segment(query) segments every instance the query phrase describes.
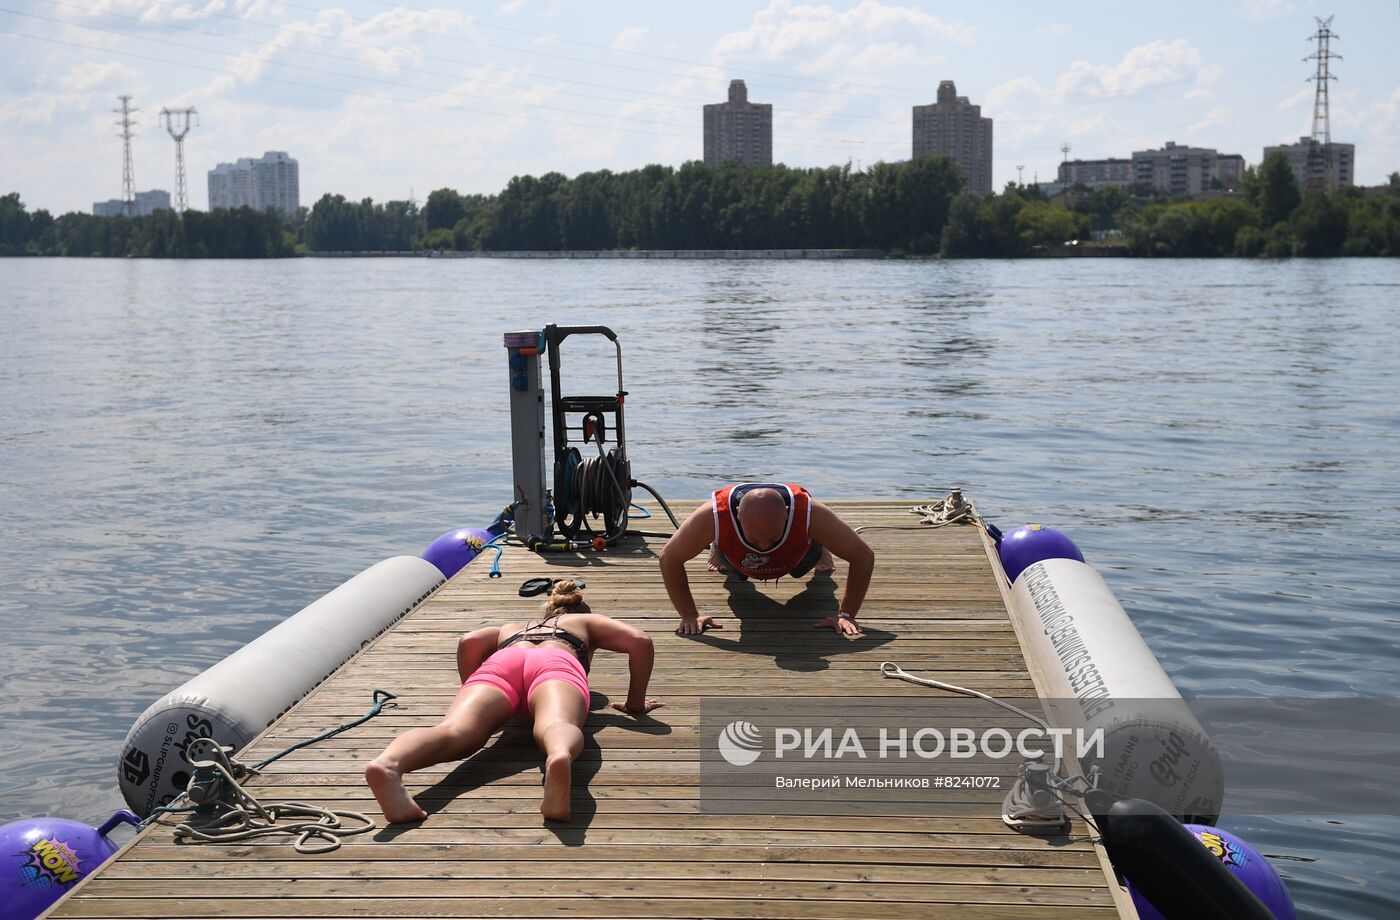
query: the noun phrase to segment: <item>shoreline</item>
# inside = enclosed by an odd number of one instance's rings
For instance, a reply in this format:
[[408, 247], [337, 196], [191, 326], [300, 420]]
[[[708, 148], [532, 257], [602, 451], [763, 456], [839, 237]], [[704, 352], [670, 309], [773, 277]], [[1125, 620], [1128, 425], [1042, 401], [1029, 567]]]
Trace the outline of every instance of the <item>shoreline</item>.
[[713, 250], [691, 249], [670, 249], [666, 250], [514, 250], [480, 251], [462, 250], [306, 252], [303, 257], [312, 258], [449, 258], [548, 259], [643, 259], [666, 260], [813, 260], [886, 259], [890, 254], [880, 249], [735, 249]]

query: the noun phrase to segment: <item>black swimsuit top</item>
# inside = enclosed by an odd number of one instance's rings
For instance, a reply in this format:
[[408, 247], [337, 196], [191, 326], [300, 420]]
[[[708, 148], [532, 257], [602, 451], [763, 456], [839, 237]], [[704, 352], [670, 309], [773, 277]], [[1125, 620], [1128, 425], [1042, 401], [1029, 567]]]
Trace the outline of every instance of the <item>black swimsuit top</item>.
[[[557, 626], [543, 627], [543, 624], [532, 627], [528, 626], [499, 644], [498, 650], [519, 642], [528, 642], [535, 644], [548, 640], [559, 640], [570, 646], [587, 672], [590, 665], [587, 643], [576, 634]], [[543, 628], [548, 628], [549, 632], [537, 632]]]

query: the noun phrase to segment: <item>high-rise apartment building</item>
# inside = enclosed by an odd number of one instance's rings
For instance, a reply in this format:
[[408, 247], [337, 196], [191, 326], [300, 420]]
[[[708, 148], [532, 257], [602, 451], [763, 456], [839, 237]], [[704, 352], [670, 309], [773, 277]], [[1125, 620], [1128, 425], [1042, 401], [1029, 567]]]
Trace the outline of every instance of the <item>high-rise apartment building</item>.
[[1108, 159], [1064, 161], [1059, 165], [1057, 183], [1064, 188], [1079, 185], [1092, 189], [1108, 186], [1129, 186], [1135, 181], [1133, 160], [1125, 158], [1106, 158]]
[[1239, 189], [1243, 180], [1244, 161], [1242, 156], [1235, 154], [1220, 154], [1215, 149], [1181, 146], [1168, 140], [1165, 147], [1157, 150], [1135, 151], [1132, 155], [1135, 182], [1175, 195], [1194, 195], [1217, 187], [1227, 190]]
[[[161, 209], [171, 210], [171, 198], [168, 191], [154, 189], [135, 193], [131, 215], [136, 216], [147, 216]], [[101, 217], [114, 217], [126, 214], [125, 202], [120, 199], [112, 199], [107, 201], [93, 203], [93, 215]]]
[[1327, 145], [1305, 136], [1296, 144], [1265, 147], [1263, 152], [1265, 160], [1274, 153], [1281, 153], [1287, 160], [1301, 188], [1324, 188], [1331, 191], [1354, 184], [1354, 145], [1339, 143]]
[[704, 147], [704, 161], [707, 166], [729, 161], [749, 165], [772, 165], [772, 105], [748, 102], [746, 85], [743, 80], [732, 80], [729, 87], [727, 103], [705, 104], [703, 119]]
[[967, 189], [981, 195], [991, 194], [992, 188], [992, 162], [993, 120], [980, 115], [980, 106], [971, 104], [967, 97], [957, 96], [954, 80], [940, 81], [935, 104], [913, 107], [912, 140], [913, 157], [930, 156], [947, 156], [964, 175]]
[[248, 207], [258, 210], [273, 208], [290, 214], [299, 208], [299, 173], [298, 162], [284, 151], [269, 151], [260, 158], [242, 158], [233, 163], [221, 163], [208, 172], [208, 187], [209, 209]]

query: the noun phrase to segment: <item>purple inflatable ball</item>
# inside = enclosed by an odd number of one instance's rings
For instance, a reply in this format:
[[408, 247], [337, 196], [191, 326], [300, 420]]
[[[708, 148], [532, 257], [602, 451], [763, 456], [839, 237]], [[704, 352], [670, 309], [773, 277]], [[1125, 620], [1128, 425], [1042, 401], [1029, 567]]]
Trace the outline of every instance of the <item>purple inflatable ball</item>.
[[998, 547], [999, 557], [1009, 582], [1014, 582], [1025, 569], [1038, 562], [1048, 559], [1070, 559], [1084, 563], [1083, 554], [1069, 537], [1059, 530], [1040, 524], [1029, 524], [1018, 528], [1005, 535]]
[[0, 916], [0, 920], [33, 920], [112, 855], [120, 846], [105, 835], [121, 822], [139, 826], [140, 820], [128, 810], [115, 812], [99, 830], [77, 821], [58, 818], [39, 818], [17, 821], [0, 826]]
[[445, 578], [450, 579], [481, 552], [483, 547], [495, 536], [486, 530], [477, 528], [464, 528], [445, 533], [432, 542], [424, 553], [423, 558], [436, 566]]
[[[1225, 831], [1207, 825], [1185, 824], [1186, 828], [1257, 896], [1278, 920], [1296, 920], [1297, 914], [1286, 887], [1276, 871], [1262, 855], [1244, 840]], [[1164, 916], [1128, 883], [1128, 887], [1141, 920], [1165, 920]]]

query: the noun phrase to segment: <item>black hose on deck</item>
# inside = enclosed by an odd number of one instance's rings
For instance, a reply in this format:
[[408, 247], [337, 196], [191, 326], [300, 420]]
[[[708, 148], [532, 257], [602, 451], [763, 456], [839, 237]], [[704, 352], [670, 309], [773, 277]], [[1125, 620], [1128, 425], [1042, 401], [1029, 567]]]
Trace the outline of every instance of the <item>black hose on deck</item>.
[[654, 488], [643, 482], [636, 480], [632, 480], [631, 485], [636, 486], [640, 486], [654, 496], [666, 513], [674, 527], [678, 530], [680, 526], [676, 517], [663, 497]]

